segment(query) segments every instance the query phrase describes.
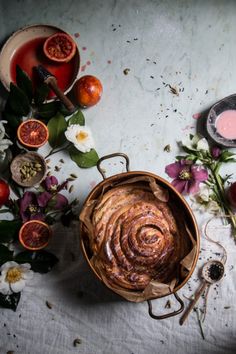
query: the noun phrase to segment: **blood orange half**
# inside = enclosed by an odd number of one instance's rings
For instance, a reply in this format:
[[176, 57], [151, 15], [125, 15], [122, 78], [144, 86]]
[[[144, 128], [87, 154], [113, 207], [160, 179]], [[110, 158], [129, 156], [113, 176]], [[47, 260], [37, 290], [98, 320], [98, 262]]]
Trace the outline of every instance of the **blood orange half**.
[[47, 246], [49, 242], [50, 238], [52, 234], [51, 228], [45, 223], [41, 221], [37, 220], [31, 220], [23, 224], [19, 232], [19, 240], [20, 242], [23, 246], [24, 247], [29, 250], [39, 250]]
[[43, 47], [44, 54], [51, 60], [58, 62], [68, 62], [72, 59], [76, 52], [76, 45], [72, 38], [67, 34], [63, 33], [57, 33], [46, 39], [46, 40]]
[[28, 147], [33, 148], [38, 148], [45, 144], [47, 141], [49, 136], [49, 132], [47, 126], [42, 122], [38, 120], [34, 119], [30, 119], [21, 123], [17, 131], [17, 136], [21, 144]]

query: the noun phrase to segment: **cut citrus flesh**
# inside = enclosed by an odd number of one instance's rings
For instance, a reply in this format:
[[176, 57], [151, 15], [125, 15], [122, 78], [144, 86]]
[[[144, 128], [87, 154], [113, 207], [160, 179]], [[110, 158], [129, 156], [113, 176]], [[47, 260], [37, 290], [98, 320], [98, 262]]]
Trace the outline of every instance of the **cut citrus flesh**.
[[17, 131], [17, 136], [22, 145], [29, 147], [36, 148], [37, 148], [43, 145], [47, 142], [49, 135], [48, 129], [46, 125], [42, 122], [38, 120], [34, 119], [30, 119], [21, 123]]
[[45, 223], [39, 220], [31, 220], [23, 224], [19, 232], [19, 240], [22, 245], [27, 249], [32, 250], [39, 250], [47, 246], [49, 242], [52, 232], [49, 226]]
[[71, 60], [75, 54], [76, 52], [76, 45], [72, 38], [67, 34], [65, 33], [57, 33], [47, 38], [43, 46], [44, 54], [50, 59], [57, 62], [67, 62]]

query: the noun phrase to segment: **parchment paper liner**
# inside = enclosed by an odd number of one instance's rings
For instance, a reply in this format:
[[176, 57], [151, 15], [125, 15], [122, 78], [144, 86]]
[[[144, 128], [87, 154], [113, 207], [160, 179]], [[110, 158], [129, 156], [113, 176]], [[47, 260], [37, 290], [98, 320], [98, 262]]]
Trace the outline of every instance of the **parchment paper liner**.
[[[90, 262], [106, 286], [129, 301], [136, 302], [142, 302], [149, 299], [159, 298], [172, 293], [174, 289], [179, 283], [179, 279], [175, 278], [166, 284], [153, 280], [149, 283], [143, 291], [132, 291], [109, 283], [108, 279], [104, 275], [96, 263], [96, 257], [92, 256]], [[139, 176], [141, 177], [128, 178], [119, 183], [109, 183], [108, 185], [104, 185], [100, 196], [96, 199], [88, 201], [84, 206], [80, 216], [80, 221], [82, 222], [88, 236], [90, 244], [93, 240], [94, 231], [91, 218], [94, 208], [101, 200], [105, 192], [115, 186], [140, 182], [145, 182], [149, 184], [150, 189], [158, 200], [165, 202], [168, 202], [169, 196], [169, 190], [157, 184], [156, 180], [152, 177], [144, 176]], [[191, 246], [189, 252], [180, 262], [180, 277], [182, 280], [188, 275], [192, 268], [197, 251], [196, 242], [190, 230], [183, 219], [183, 227], [185, 230], [185, 236], [187, 236]], [[181, 209], [181, 218], [184, 219], [185, 212]], [[183, 204], [182, 208], [186, 209]]]

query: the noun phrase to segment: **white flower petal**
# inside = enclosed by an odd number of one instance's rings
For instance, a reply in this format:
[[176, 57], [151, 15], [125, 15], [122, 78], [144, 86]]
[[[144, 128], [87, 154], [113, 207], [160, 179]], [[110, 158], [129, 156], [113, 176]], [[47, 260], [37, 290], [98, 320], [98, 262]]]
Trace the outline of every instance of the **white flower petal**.
[[1, 272], [2, 271], [5, 270], [9, 270], [7, 269], [14, 267], [18, 267], [19, 265], [19, 264], [13, 261], [9, 261], [5, 263], [0, 267]]
[[65, 135], [67, 139], [68, 140], [73, 143], [76, 148], [83, 153], [88, 152], [93, 148], [95, 147], [95, 145], [91, 130], [88, 126], [81, 126], [77, 124], [72, 125], [68, 126], [67, 131], [66, 129]]
[[22, 291], [26, 284], [26, 283], [24, 279], [20, 279], [20, 280], [14, 283], [11, 283], [10, 285], [10, 289], [13, 291], [11, 292], [17, 293]]
[[26, 270], [28, 271], [24, 271], [23, 275], [22, 273], [22, 278], [26, 280], [31, 280], [33, 278], [34, 272], [31, 270]]
[[0, 293], [4, 294], [2, 295], [7, 295], [12, 294], [12, 290], [11, 290], [8, 282], [5, 282], [5, 280], [0, 280]]
[[208, 141], [204, 138], [202, 139], [200, 139], [197, 144], [197, 150], [207, 150], [207, 151], [209, 150], [209, 146]]

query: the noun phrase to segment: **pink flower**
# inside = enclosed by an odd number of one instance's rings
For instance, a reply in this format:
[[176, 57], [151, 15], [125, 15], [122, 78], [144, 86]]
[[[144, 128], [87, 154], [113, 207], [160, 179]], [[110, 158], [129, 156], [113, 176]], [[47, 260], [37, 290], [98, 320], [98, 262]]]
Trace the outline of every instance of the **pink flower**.
[[208, 178], [208, 174], [207, 170], [203, 167], [198, 165], [193, 165], [192, 161], [186, 160], [180, 160], [180, 161], [170, 164], [166, 166], [165, 171], [169, 177], [174, 178], [172, 184], [180, 193], [185, 194], [196, 194], [199, 190], [199, 184], [207, 180]]
[[23, 222], [27, 222], [26, 221], [35, 219], [40, 220], [44, 220], [45, 218], [44, 212], [43, 208], [39, 205], [36, 194], [32, 192], [25, 192], [22, 198], [19, 199], [19, 210], [20, 216]]
[[212, 146], [211, 153], [212, 156], [215, 160], [219, 159], [220, 156], [222, 152], [221, 148], [217, 147], [219, 146], [214, 146], [213, 148]]

